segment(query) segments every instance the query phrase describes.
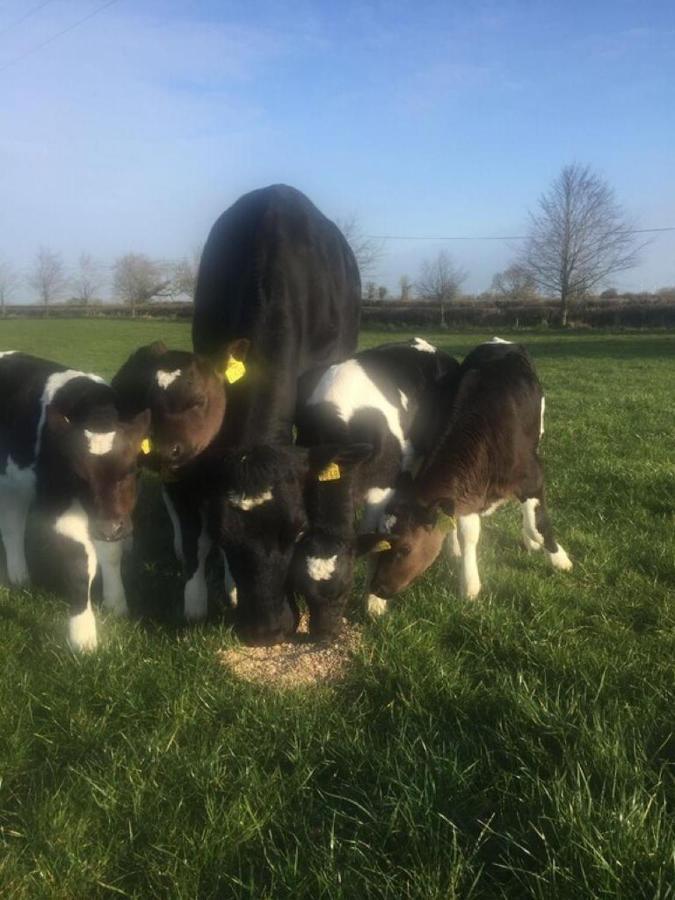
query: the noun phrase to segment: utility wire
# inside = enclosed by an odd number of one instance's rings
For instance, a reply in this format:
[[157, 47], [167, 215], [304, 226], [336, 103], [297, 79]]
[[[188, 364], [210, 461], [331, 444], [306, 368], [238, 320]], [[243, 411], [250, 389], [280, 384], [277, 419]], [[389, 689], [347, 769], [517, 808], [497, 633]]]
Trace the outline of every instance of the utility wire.
[[[458, 236], [432, 236], [380, 234], [378, 235], [367, 235], [368, 238], [376, 240], [400, 240], [423, 241], [431, 242], [436, 241], [489, 241], [512, 240], [527, 240], [527, 235]], [[626, 230], [625, 234], [637, 234], [675, 231], [675, 226], [668, 226], [664, 227], [659, 227], [635, 229]]]
[[41, 43], [29, 49], [23, 53], [7, 62], [6, 64], [0, 67], [0, 73], [18, 62], [42, 49], [56, 40], [60, 37], [70, 32], [99, 13], [116, 3], [119, 0], [107, 0], [107, 2], [99, 6], [86, 15], [77, 20], [69, 26], [56, 33]]
[[53, 1], [51, 0], [46, 0], [37, 6], [29, 10], [17, 19], [13, 21], [0, 30], [0, 36], [5, 34], [5, 33], [21, 23]]

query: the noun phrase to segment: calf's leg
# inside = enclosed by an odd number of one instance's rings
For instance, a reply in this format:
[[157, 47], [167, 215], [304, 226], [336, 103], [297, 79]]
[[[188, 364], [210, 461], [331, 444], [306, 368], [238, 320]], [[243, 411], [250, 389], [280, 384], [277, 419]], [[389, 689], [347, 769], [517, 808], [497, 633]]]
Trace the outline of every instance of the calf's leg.
[[187, 621], [196, 622], [206, 618], [208, 607], [208, 589], [206, 577], [206, 561], [212, 546], [212, 542], [208, 533], [206, 519], [206, 512], [200, 500], [193, 497], [193, 488], [180, 482], [168, 482], [163, 487], [164, 502], [171, 519], [174, 530], [174, 549], [178, 558], [182, 561], [185, 579], [184, 590], [184, 616]]
[[540, 462], [536, 459], [533, 465], [533, 476], [531, 485], [523, 486], [520, 497], [523, 520], [523, 539], [527, 550], [538, 550], [543, 548], [551, 565], [558, 570], [569, 571], [572, 567], [572, 563], [563, 547], [556, 541], [546, 503], [543, 479], [543, 473]]
[[123, 541], [108, 542], [104, 541], [94, 541], [97, 560], [101, 569], [103, 593], [103, 604], [104, 608], [125, 617], [128, 613], [127, 600], [121, 574], [121, 563], [123, 551]]
[[96, 550], [90, 537], [88, 517], [79, 502], [74, 501], [67, 511], [58, 516], [54, 523], [59, 576], [63, 591], [70, 604], [70, 616], [68, 628], [70, 646], [77, 651], [91, 651], [97, 646], [97, 637], [96, 624], [91, 605], [91, 585], [97, 570]]
[[29, 575], [25, 553], [25, 536], [28, 511], [34, 495], [34, 473], [24, 470], [23, 477], [15, 479], [6, 474], [0, 476], [0, 537], [5, 548], [8, 578], [11, 585], [18, 586], [28, 583]]
[[477, 546], [480, 535], [480, 517], [477, 513], [464, 516], [460, 516], [458, 522], [458, 533], [461, 552], [461, 594], [469, 599], [477, 596], [481, 588], [481, 584], [477, 564]]

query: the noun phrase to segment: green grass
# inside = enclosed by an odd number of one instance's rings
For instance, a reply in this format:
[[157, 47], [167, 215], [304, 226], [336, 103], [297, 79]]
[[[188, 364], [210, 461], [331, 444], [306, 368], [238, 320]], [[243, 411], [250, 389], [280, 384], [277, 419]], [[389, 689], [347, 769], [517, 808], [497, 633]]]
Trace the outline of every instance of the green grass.
[[[535, 334], [518, 335], [529, 346], [547, 390], [546, 458], [553, 524], [576, 566], [569, 576], [550, 571], [543, 560], [519, 550], [517, 512], [504, 510], [485, 523], [479, 553], [484, 592], [476, 603], [459, 600], [452, 563], [444, 561], [398, 599], [390, 617], [365, 627], [365, 637], [344, 684], [282, 691], [239, 683], [219, 666], [214, 652], [234, 641], [225, 622], [187, 630], [176, 626], [179, 585], [174, 566], [161, 555], [135, 581], [136, 603], [168, 613], [160, 623], [100, 616], [102, 647], [92, 656], [76, 658], [64, 647], [65, 605], [35, 592], [0, 590], [0, 896], [15, 898], [163, 897], [348, 898], [666, 898], [675, 895], [672, 763], [674, 694], [675, 492], [673, 397], [675, 393], [675, 336], [667, 334]], [[0, 347], [28, 350], [110, 375], [134, 346], [158, 337], [189, 347], [188, 327], [156, 322], [42, 322], [0, 321]], [[149, 483], [138, 511], [157, 545], [169, 538]], [[485, 335], [443, 332], [425, 336], [460, 355]], [[396, 337], [368, 332], [364, 344]]]

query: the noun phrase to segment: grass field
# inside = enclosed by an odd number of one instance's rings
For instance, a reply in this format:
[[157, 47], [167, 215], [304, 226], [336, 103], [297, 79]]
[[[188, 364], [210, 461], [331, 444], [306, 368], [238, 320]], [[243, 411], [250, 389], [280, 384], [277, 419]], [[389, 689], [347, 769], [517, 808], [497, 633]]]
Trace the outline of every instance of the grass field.
[[[503, 510], [486, 522], [479, 551], [484, 593], [475, 603], [458, 598], [453, 564], [443, 561], [397, 601], [385, 620], [364, 625], [364, 640], [343, 683], [282, 691], [238, 682], [217, 662], [216, 651], [234, 641], [223, 621], [191, 629], [176, 627], [177, 578], [171, 562], [148, 562], [136, 604], [167, 614], [157, 622], [99, 616], [102, 645], [96, 654], [76, 659], [64, 646], [65, 606], [52, 598], [0, 589], [0, 896], [11, 898], [169, 897], [174, 898], [667, 898], [675, 895], [674, 762], [675, 556], [675, 334], [545, 334], [519, 335], [531, 350], [547, 391], [546, 460], [552, 516], [561, 541], [576, 563], [573, 573], [560, 575], [520, 549], [517, 511]], [[152, 322], [0, 322], [0, 349], [23, 349], [110, 375], [132, 348], [161, 335], [172, 345], [190, 346], [187, 326]], [[442, 333], [425, 336], [459, 355], [486, 335]], [[154, 521], [151, 485], [138, 512], [159, 543], [169, 537], [165, 522]], [[369, 332], [364, 345], [392, 337]]]

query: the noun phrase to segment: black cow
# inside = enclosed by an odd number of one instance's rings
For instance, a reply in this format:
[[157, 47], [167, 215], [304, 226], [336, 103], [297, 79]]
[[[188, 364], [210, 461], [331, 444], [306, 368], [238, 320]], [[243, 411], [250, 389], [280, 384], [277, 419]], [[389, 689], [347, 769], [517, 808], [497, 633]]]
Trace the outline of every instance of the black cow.
[[[206, 394], [203, 377], [196, 379], [191, 368], [191, 385], [185, 386], [185, 365], [176, 366], [160, 353], [147, 363], [144, 385], [162, 377], [161, 402], [176, 415], [173, 429], [164, 429], [160, 447], [153, 445], [170, 480], [165, 485], [165, 497], [186, 571], [185, 616], [193, 621], [205, 617], [207, 604], [205, 566], [214, 533], [230, 561], [238, 595], [240, 632], [250, 640], [270, 642], [293, 630], [295, 620], [286, 598], [285, 580], [293, 546], [285, 543], [287, 537], [305, 518], [302, 491], [314, 468], [306, 453], [292, 447], [298, 378], [307, 370], [345, 358], [355, 349], [358, 331], [361, 287], [355, 258], [341, 232], [301, 192], [281, 184], [245, 194], [216, 221], [203, 250], [195, 298], [193, 340], [196, 356], [221, 377], [225, 399], [222, 426], [204, 450], [181, 437], [180, 418]], [[256, 460], [255, 471], [264, 475], [254, 506], [247, 502], [248, 461]], [[279, 516], [263, 515], [265, 503], [277, 506]], [[256, 574], [261, 570], [274, 571], [274, 577], [259, 579]], [[246, 553], [242, 549], [240, 535], [246, 535]], [[254, 454], [242, 461], [241, 452]], [[206, 501], [215, 505], [209, 513]]]
[[21, 353], [8, 351], [0, 353], [0, 533], [5, 550], [10, 584], [19, 585], [29, 580], [25, 552], [25, 535], [29, 509], [34, 504], [37, 526], [45, 535], [41, 544], [52, 548], [48, 558], [48, 581], [65, 595], [70, 603], [69, 641], [75, 649], [88, 650], [96, 646], [96, 626], [91, 607], [90, 589], [99, 564], [102, 569], [104, 606], [124, 615], [128, 609], [120, 572], [122, 539], [129, 533], [136, 489], [136, 459], [150, 422], [150, 411], [142, 411], [130, 421], [121, 421], [114, 391], [98, 377]]

